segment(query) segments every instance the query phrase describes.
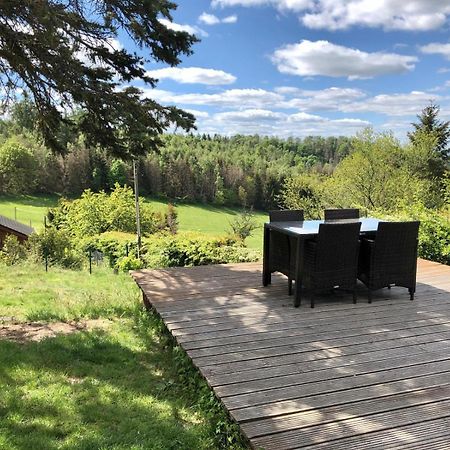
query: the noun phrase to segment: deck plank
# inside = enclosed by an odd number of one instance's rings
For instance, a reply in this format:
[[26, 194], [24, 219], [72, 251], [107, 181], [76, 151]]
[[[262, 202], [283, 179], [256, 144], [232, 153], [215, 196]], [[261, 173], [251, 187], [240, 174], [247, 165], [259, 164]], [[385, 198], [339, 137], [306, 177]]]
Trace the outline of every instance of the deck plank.
[[261, 264], [253, 263], [135, 271], [132, 275], [144, 294], [147, 304], [154, 308], [176, 340], [184, 349], [237, 423], [253, 448], [286, 449], [341, 450], [350, 448], [367, 449], [450, 449], [450, 267], [419, 259], [416, 299], [411, 303], [404, 288], [377, 291], [372, 304], [367, 304], [366, 290], [359, 285], [356, 306], [348, 293], [330, 292], [316, 299], [316, 308], [312, 311], [306, 304], [296, 310], [288, 293], [286, 279], [280, 275], [272, 276], [272, 286], [261, 287]]

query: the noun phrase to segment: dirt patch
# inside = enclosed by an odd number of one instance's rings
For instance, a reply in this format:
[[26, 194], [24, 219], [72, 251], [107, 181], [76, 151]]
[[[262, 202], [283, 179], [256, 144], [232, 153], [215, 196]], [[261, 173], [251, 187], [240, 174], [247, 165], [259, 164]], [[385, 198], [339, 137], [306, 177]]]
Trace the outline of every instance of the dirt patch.
[[77, 322], [65, 322], [43, 323], [38, 322], [20, 323], [0, 323], [0, 339], [10, 340], [16, 342], [22, 343], [32, 341], [40, 341], [46, 338], [54, 337], [60, 334], [69, 334], [81, 331], [86, 331], [94, 329], [106, 329], [111, 323], [111, 321], [103, 319], [96, 319], [94, 320], [88, 320]]

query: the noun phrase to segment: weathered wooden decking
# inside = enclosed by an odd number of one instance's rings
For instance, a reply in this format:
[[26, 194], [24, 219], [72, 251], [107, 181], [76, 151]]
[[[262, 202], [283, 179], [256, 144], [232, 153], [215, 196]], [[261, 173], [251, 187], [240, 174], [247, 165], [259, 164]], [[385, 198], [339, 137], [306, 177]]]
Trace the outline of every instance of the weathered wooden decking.
[[357, 305], [353, 305], [351, 296], [337, 292], [316, 299], [316, 309], [309, 309], [307, 298], [298, 310], [292, 306], [292, 297], [287, 296], [287, 280], [281, 276], [273, 276], [272, 286], [261, 287], [261, 264], [245, 264], [139, 271], [133, 274], [145, 297], [161, 316], [172, 334], [186, 351], [255, 448], [274, 449], [278, 450], [300, 448], [343, 450], [408, 449], [450, 449], [450, 267], [419, 260], [418, 285], [415, 302], [410, 302], [406, 288], [385, 289], [377, 293], [372, 304], [368, 304], [365, 290], [361, 287]]

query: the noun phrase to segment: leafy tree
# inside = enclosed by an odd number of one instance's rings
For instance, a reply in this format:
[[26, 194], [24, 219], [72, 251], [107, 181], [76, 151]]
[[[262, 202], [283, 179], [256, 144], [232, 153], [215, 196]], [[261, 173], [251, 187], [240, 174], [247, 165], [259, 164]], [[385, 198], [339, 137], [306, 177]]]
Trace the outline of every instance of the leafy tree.
[[412, 123], [415, 131], [408, 133], [408, 137], [413, 144], [417, 143], [422, 137], [423, 133], [431, 135], [436, 139], [436, 149], [445, 160], [449, 157], [449, 150], [448, 146], [450, 137], [450, 121], [439, 121], [438, 116], [440, 111], [440, 107], [432, 102], [422, 110], [421, 114], [417, 115], [419, 122], [417, 123]]
[[354, 151], [338, 165], [332, 177], [323, 184], [323, 191], [327, 205], [337, 207], [357, 207], [369, 210], [381, 209], [386, 210], [394, 210], [402, 204], [421, 202], [427, 203], [430, 190], [428, 180], [422, 180], [413, 173], [405, 162], [405, 155], [397, 140], [390, 134], [375, 134], [372, 129], [367, 129], [354, 140]]
[[321, 180], [317, 176], [305, 174], [294, 177], [287, 178], [284, 183], [283, 187], [279, 196], [278, 195], [279, 206], [286, 209], [300, 209], [304, 210], [305, 217], [309, 219], [316, 219], [321, 216], [323, 207], [322, 196], [320, 185]]
[[[85, 135], [88, 145], [100, 147], [121, 158], [134, 157], [157, 147], [160, 142], [159, 135], [171, 125], [190, 130], [195, 120], [192, 115], [174, 107], [165, 107], [148, 98], [143, 98], [139, 89], [125, 85], [136, 79], [154, 88], [157, 80], [148, 76], [144, 64], [148, 61], [165, 63], [173, 66], [180, 63], [180, 56], [192, 54], [191, 46], [198, 40], [195, 36], [167, 27], [163, 19], [172, 21], [171, 13], [177, 5], [169, 0], [98, 0], [94, 1], [82, 0], [3, 0], [0, 4], [0, 88], [2, 102], [7, 104], [21, 88], [25, 91], [36, 107], [37, 125], [47, 146], [60, 154], [67, 150], [58, 138], [58, 133], [65, 123]], [[119, 32], [126, 33], [142, 54], [132, 53], [121, 47], [118, 41]], [[81, 109], [78, 114], [70, 115], [75, 107]]]
[[113, 187], [116, 183], [120, 185], [126, 184], [127, 180], [127, 170], [126, 166], [124, 162], [118, 159], [114, 159], [110, 165], [108, 177], [110, 186]]
[[37, 179], [37, 166], [32, 154], [28, 149], [17, 140], [13, 138], [3, 144], [0, 148], [0, 192], [9, 193], [27, 193], [32, 192]]

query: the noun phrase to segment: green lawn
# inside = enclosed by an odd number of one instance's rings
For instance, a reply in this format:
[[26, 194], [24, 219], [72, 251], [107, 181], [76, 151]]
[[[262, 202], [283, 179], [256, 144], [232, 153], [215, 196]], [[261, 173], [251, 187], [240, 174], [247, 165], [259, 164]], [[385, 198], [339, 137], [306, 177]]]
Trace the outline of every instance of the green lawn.
[[187, 449], [244, 448], [238, 445], [220, 445], [216, 429], [224, 427], [225, 420], [223, 414], [205, 408], [205, 397], [211, 404], [209, 390], [205, 395], [206, 384], [200, 388], [198, 384], [185, 382], [187, 369], [180, 370], [180, 354], [164, 338], [159, 320], [153, 315], [142, 311], [138, 289], [127, 274], [115, 275], [106, 269], [97, 268], [92, 277], [85, 271], [79, 272], [53, 268], [46, 274], [42, 268], [31, 265], [0, 267], [0, 313], [4, 326], [11, 322], [8, 316], [14, 316], [17, 323], [38, 319], [42, 321], [105, 318], [106, 327], [47, 338], [39, 342], [26, 341], [18, 343], [0, 339], [0, 448], [7, 450], [19, 450], [157, 449]]
[[[230, 221], [239, 213], [238, 209], [223, 207], [217, 207], [209, 205], [199, 205], [179, 204], [177, 208], [180, 226], [180, 231], [196, 231], [214, 235], [219, 235], [224, 233], [228, 230]], [[29, 225], [31, 219], [32, 226], [38, 229], [43, 226], [43, 218], [46, 213], [48, 208], [56, 205], [58, 197], [54, 196], [0, 196], [0, 214], [8, 217], [15, 218], [15, 207], [18, 220]], [[267, 219], [267, 214], [260, 212], [255, 212], [255, 219], [259, 226], [254, 232], [252, 236], [247, 240], [247, 244], [250, 248], [261, 249], [262, 245], [262, 234], [263, 224]], [[155, 209], [161, 210], [166, 207], [167, 203], [165, 201], [148, 199]]]
[[15, 219], [25, 224], [30, 225], [36, 229], [39, 229], [43, 227], [44, 216], [46, 215], [48, 208], [56, 206], [59, 197], [55, 196], [30, 196], [26, 195], [16, 196], [0, 196], [0, 214], [10, 218]]

